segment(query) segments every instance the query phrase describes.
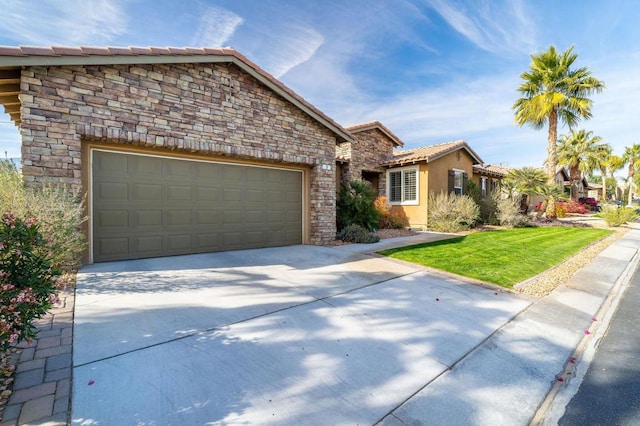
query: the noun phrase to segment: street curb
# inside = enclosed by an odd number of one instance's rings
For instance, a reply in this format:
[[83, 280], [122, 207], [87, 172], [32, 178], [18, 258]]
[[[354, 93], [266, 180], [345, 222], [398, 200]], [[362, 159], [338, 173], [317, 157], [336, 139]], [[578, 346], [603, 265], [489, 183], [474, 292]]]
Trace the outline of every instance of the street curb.
[[544, 426], [557, 425], [564, 414], [566, 406], [577, 392], [603, 337], [607, 332], [612, 318], [630, 282], [640, 263], [640, 249], [637, 249], [633, 257], [616, 281], [610, 292], [603, 302], [595, 316], [591, 325], [587, 330], [591, 333], [584, 336], [566, 363], [563, 369], [556, 377], [558, 378], [543, 401], [542, 401], [529, 424], [533, 426], [544, 425]]

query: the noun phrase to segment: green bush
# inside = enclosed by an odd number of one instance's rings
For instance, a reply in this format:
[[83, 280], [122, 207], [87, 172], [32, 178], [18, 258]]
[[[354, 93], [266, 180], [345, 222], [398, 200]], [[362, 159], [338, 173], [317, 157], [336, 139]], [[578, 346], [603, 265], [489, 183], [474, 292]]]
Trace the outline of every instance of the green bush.
[[521, 213], [520, 205], [520, 201], [510, 198], [502, 198], [497, 200], [497, 218], [500, 225], [508, 227], [520, 228], [533, 226], [530, 220], [526, 215]]
[[7, 210], [2, 216], [0, 226], [0, 350], [5, 351], [11, 343], [16, 343], [36, 337], [37, 331], [33, 324], [33, 320], [43, 317], [53, 304], [57, 302], [57, 293], [61, 284], [59, 270], [51, 263], [51, 251], [41, 233], [36, 219], [32, 218], [23, 220]]
[[428, 225], [429, 229], [439, 232], [457, 232], [468, 229], [478, 220], [480, 213], [478, 206], [471, 197], [464, 195], [461, 196], [442, 192], [438, 194], [430, 194], [428, 204]]
[[604, 206], [599, 214], [599, 215], [607, 224], [609, 226], [615, 227], [620, 226], [628, 222], [634, 221], [638, 216], [637, 211], [633, 208], [629, 207], [617, 206]]
[[361, 226], [356, 224], [351, 224], [342, 229], [337, 235], [337, 239], [347, 242], [358, 243], [366, 243], [366, 244], [378, 242], [381, 238], [379, 236], [374, 234]]
[[466, 190], [465, 194], [471, 197], [478, 206], [479, 208], [479, 222], [489, 225], [498, 225], [497, 210], [497, 203], [500, 196], [500, 191], [496, 190], [487, 193], [484, 198], [480, 188], [474, 181], [467, 181]]
[[81, 227], [86, 219], [84, 212], [84, 202], [78, 191], [70, 192], [68, 188], [47, 184], [34, 188], [24, 187], [21, 173], [16, 168], [14, 164], [6, 160], [0, 160], [0, 211], [12, 211], [19, 217], [35, 217], [39, 220], [40, 231], [47, 241], [53, 254], [51, 260], [53, 264], [66, 270], [72, 270], [79, 266], [82, 253], [86, 246], [86, 239]]
[[340, 230], [349, 225], [356, 224], [368, 230], [376, 229], [379, 224], [379, 215], [374, 205], [375, 197], [375, 193], [370, 183], [363, 180], [352, 180], [348, 184], [341, 187], [337, 202], [337, 228]]

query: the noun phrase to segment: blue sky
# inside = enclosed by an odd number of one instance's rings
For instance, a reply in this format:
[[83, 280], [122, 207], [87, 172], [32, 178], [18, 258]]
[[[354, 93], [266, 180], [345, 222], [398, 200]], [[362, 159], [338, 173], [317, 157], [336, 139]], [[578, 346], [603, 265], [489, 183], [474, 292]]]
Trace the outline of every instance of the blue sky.
[[[553, 43], [561, 51], [574, 44], [578, 57], [577, 66], [588, 66], [607, 86], [603, 93], [594, 95], [593, 119], [579, 124], [612, 145], [616, 154], [621, 154], [625, 146], [640, 142], [640, 10], [636, 0], [603, 1], [599, 0], [562, 1], [550, 0], [476, 0], [456, 1], [434, 0], [184, 0], [4, 0], [0, 23], [0, 45], [190, 46], [201, 47], [231, 46], [288, 85], [292, 89], [344, 126], [378, 119], [400, 137], [408, 148], [461, 139], [466, 140], [486, 163], [513, 166], [542, 166], [545, 157], [546, 131], [514, 125], [512, 106], [518, 96], [519, 74], [529, 68], [530, 54], [544, 50]], [[0, 117], [0, 155], [20, 156], [19, 133], [4, 113]]]

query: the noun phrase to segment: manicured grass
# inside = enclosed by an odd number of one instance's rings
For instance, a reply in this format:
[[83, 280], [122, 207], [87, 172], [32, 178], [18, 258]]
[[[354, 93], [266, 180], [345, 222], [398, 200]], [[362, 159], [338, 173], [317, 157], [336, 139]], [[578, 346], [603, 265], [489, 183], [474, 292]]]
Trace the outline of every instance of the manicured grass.
[[590, 244], [611, 234], [610, 230], [587, 228], [555, 227], [513, 229], [479, 232], [446, 240], [381, 251], [380, 254], [391, 257], [500, 285], [506, 287], [510, 287], [536, 275], [563, 261]]

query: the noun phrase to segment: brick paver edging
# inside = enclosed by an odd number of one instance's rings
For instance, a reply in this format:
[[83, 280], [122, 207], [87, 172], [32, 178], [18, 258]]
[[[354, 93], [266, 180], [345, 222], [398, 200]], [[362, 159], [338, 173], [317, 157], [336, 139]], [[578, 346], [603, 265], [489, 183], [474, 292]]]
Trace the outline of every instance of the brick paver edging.
[[72, 349], [74, 302], [74, 289], [69, 289], [61, 293], [59, 303], [43, 318], [37, 321], [36, 325], [39, 330], [38, 339], [29, 344], [24, 342], [17, 346], [22, 350], [17, 367], [11, 395], [0, 420], [0, 426], [13, 426], [30, 424], [65, 425], [70, 424], [70, 411], [72, 376]]

